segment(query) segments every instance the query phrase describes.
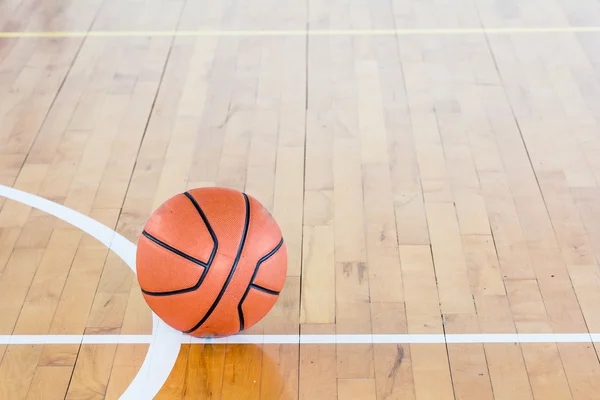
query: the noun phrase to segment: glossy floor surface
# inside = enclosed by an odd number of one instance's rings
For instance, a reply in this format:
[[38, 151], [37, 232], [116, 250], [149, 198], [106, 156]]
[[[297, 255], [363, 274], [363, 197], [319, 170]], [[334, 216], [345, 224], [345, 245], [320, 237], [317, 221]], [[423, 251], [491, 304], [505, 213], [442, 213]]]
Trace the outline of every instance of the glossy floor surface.
[[[245, 335], [266, 335], [252, 344], [183, 344], [173, 368], [165, 361], [168, 376], [157, 399], [520, 400], [597, 399], [600, 395], [600, 367], [594, 333], [600, 333], [600, 32], [600, 3], [594, 0], [460, 0], [456, 1], [352, 0], [0, 0], [0, 183], [69, 207], [112, 228], [135, 244], [147, 217], [164, 200], [189, 188], [218, 185], [243, 190], [260, 200], [281, 224], [290, 258], [286, 285], [274, 309]], [[0, 399], [117, 399], [133, 381], [146, 357], [153, 318], [125, 261], [91, 236], [51, 214], [0, 196]], [[427, 339], [443, 334], [479, 334], [448, 343]], [[84, 338], [108, 334], [106, 343], [85, 343]], [[298, 337], [323, 339], [316, 343], [292, 343]], [[138, 340], [119, 344], [122, 334]], [[153, 358], [160, 370], [161, 356]]]

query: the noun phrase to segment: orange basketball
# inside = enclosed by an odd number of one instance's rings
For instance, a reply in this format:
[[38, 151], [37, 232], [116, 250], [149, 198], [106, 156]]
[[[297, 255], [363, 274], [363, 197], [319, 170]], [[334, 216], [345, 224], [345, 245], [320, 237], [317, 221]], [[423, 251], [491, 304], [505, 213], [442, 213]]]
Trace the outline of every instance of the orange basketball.
[[221, 188], [200, 188], [176, 195], [160, 206], [149, 219], [139, 239], [136, 262], [137, 278], [147, 303], [154, 312], [171, 327], [194, 336], [203, 337], [221, 337], [235, 334], [254, 325], [268, 313], [275, 303], [284, 285], [287, 269], [287, 254], [281, 231], [275, 220], [259, 201], [250, 196], [234, 190]]

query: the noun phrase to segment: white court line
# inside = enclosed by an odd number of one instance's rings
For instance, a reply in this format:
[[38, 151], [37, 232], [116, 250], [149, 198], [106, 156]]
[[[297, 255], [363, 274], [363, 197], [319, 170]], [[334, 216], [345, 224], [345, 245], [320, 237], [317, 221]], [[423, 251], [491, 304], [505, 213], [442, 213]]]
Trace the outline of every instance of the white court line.
[[152, 342], [152, 335], [0, 335], [0, 344], [14, 345], [37, 344], [148, 344]]
[[[309, 344], [437, 344], [500, 343], [590, 343], [600, 341], [600, 334], [556, 333], [512, 333], [508, 334], [366, 334], [348, 334], [312, 335], [308, 334], [300, 335], [237, 335], [229, 337], [213, 339], [199, 338], [184, 335], [180, 337], [180, 344]], [[152, 342], [153, 335], [0, 335], [0, 344], [16, 345], [21, 344], [148, 344]]]
[[243, 344], [247, 343], [258, 344], [437, 344], [449, 343], [454, 344], [483, 343], [591, 343], [595, 341], [600, 341], [600, 334], [578, 333], [527, 333], [487, 334], [350, 334], [326, 334], [280, 335], [237, 335], [225, 338], [215, 339], [208, 339], [182, 336], [183, 343], [200, 344]]
[[532, 27], [507, 27], [437, 28], [411, 28], [389, 29], [265, 29], [250, 30], [246, 29], [219, 29], [185, 30], [174, 31], [164, 30], [124, 31], [10, 31], [0, 32], [0, 38], [46, 38], [109, 37], [226, 37], [237, 36], [241, 37], [300, 36], [408, 36], [431, 35], [460, 35], [483, 34], [493, 35], [510, 34], [576, 33], [600, 33], [600, 26], [534, 26]]

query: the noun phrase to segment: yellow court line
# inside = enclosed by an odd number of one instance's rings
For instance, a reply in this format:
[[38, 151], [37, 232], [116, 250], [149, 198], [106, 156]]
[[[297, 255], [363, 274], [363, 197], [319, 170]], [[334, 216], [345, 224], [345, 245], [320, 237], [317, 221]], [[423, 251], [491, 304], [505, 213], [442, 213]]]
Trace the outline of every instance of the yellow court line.
[[178, 37], [251, 36], [379, 36], [437, 35], [494, 34], [545, 33], [600, 33], [600, 26], [568, 26], [560, 27], [523, 27], [501, 28], [456, 28], [424, 29], [378, 29], [308, 30], [304, 29], [280, 30], [221, 30], [167, 31], [88, 31], [70, 32], [66, 31], [46, 32], [0, 32], [0, 38], [58, 38], [81, 37]]

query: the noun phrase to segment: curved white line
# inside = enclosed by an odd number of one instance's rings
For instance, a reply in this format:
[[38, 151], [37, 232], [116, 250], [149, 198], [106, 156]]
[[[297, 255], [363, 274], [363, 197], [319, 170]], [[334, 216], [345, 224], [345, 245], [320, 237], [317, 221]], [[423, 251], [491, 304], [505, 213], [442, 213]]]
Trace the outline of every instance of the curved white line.
[[[168, 377], [174, 365], [179, 353], [182, 340], [182, 333], [171, 328], [153, 313], [153, 329], [149, 347], [144, 361], [138, 373], [120, 399], [126, 400], [133, 399], [137, 400], [153, 398], [159, 391]], [[103, 243], [125, 261], [132, 271], [136, 273], [135, 266], [136, 246], [121, 235], [113, 230], [85, 215], [61, 205], [48, 200], [4, 185], [0, 185], [0, 195], [38, 209], [65, 221], [78, 228]]]

